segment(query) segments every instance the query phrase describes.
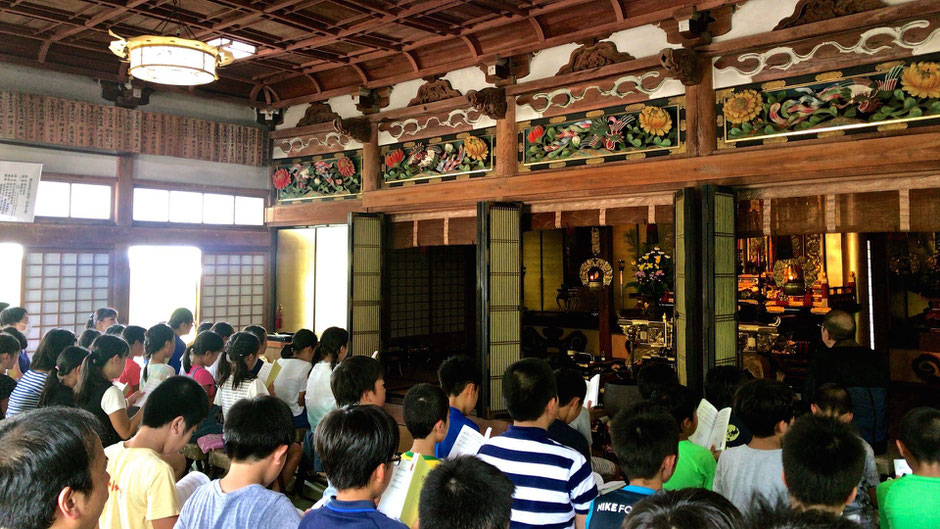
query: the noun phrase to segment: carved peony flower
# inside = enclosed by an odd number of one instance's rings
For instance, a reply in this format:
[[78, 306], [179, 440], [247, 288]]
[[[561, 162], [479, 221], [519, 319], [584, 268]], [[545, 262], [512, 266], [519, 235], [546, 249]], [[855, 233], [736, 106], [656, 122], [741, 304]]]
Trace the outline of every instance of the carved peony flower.
[[488, 154], [488, 148], [485, 142], [477, 137], [469, 136], [464, 141], [464, 145], [467, 156], [476, 160], [484, 160]]
[[291, 178], [290, 174], [287, 170], [282, 168], [275, 171], [272, 178], [273, 184], [276, 189], [281, 190], [285, 189], [291, 182]]
[[338, 158], [336, 161], [336, 167], [340, 174], [346, 177], [350, 177], [354, 174], [356, 169], [355, 165], [351, 159], [347, 158]]
[[536, 143], [543, 135], [545, 131], [543, 125], [537, 125], [529, 130], [527, 137], [529, 143]]
[[404, 153], [402, 149], [397, 149], [390, 152], [385, 155], [385, 164], [387, 168], [391, 168], [400, 163], [404, 158]]
[[328, 162], [322, 161], [317, 161], [314, 165], [316, 173], [322, 176], [328, 174], [332, 165]]
[[751, 89], [736, 93], [723, 104], [723, 114], [726, 120], [730, 122], [739, 124], [749, 122], [758, 116], [762, 110], [763, 100], [761, 94]]
[[645, 106], [641, 111], [639, 117], [639, 124], [641, 129], [650, 134], [657, 136], [665, 136], [672, 129], [672, 121], [670, 116], [663, 108], [652, 106]]
[[934, 62], [920, 62], [911, 64], [905, 69], [901, 78], [902, 88], [912, 96], [924, 98], [936, 98], [940, 97], [940, 65]]

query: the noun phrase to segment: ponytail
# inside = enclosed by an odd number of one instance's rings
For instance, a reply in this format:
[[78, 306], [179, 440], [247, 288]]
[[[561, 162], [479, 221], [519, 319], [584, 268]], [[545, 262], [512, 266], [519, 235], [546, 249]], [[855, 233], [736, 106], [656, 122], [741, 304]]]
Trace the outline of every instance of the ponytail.
[[57, 359], [56, 366], [51, 369], [43, 387], [37, 407], [43, 407], [53, 404], [51, 400], [54, 395], [63, 384], [61, 378], [67, 376], [84, 362], [85, 358], [89, 355], [89, 351], [83, 347], [75, 346], [70, 346], [63, 350]]
[[290, 356], [285, 356], [283, 350], [281, 356], [287, 358], [294, 357], [308, 347], [314, 348], [314, 356], [317, 356], [318, 340], [316, 334], [310, 330], [305, 328], [299, 330], [293, 335], [290, 347]]
[[129, 353], [129, 348], [127, 344], [122, 338], [111, 335], [101, 335], [93, 344], [90, 353], [84, 360], [82, 364], [82, 371], [75, 389], [75, 403], [81, 403], [86, 402], [100, 385], [112, 383], [104, 376], [103, 369], [106, 363], [115, 355], [125, 359]]
[[204, 331], [199, 334], [191, 345], [187, 347], [183, 355], [182, 362], [184, 373], [189, 373], [192, 367], [192, 356], [203, 356], [207, 353], [223, 350], [224, 346], [223, 338], [213, 331]]
[[331, 356], [331, 368], [335, 368], [338, 361], [339, 352], [343, 346], [347, 345], [349, 338], [349, 333], [344, 329], [337, 327], [330, 327], [322, 332], [313, 363], [318, 363], [328, 356]]
[[252, 367], [245, 364], [247, 358], [259, 352], [261, 344], [257, 337], [247, 332], [239, 332], [234, 334], [229, 341], [223, 354], [222, 360], [219, 365], [218, 376], [218, 386], [223, 386], [231, 375], [232, 379], [232, 388], [236, 390], [242, 382], [255, 379], [256, 375], [251, 372]]
[[159, 323], [151, 327], [146, 331], [144, 340], [145, 354], [145, 363], [142, 375], [142, 379], [145, 383], [148, 378], [148, 369], [150, 361], [153, 355], [164, 347], [168, 341], [174, 340], [175, 335], [171, 327], [163, 323]]

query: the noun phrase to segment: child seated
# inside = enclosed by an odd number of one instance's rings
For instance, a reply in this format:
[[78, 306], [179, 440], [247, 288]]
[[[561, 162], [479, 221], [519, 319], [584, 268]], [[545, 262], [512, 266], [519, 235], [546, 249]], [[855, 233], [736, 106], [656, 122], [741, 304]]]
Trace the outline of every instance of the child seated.
[[700, 401], [693, 391], [685, 386], [677, 385], [659, 392], [655, 403], [665, 407], [676, 421], [679, 427], [678, 460], [673, 476], [662, 487], [666, 490], [676, 490], [686, 488], [697, 488], [712, 489], [717, 463], [714, 455], [709, 449], [691, 442], [689, 438], [695, 431], [698, 425], [697, 408]]
[[644, 400], [650, 400], [654, 391], [665, 389], [679, 384], [677, 373], [669, 364], [662, 360], [652, 359], [644, 363], [637, 374], [637, 384], [640, 395]]
[[781, 382], [763, 379], [756, 379], [742, 386], [735, 397], [734, 411], [753, 435], [751, 443], [725, 450], [718, 461], [713, 490], [725, 496], [745, 515], [751, 510], [753, 500], [761, 497], [772, 504], [788, 502], [788, 493], [782, 478], [782, 456], [781, 441], [792, 420], [794, 395], [791, 389]]
[[[705, 398], [718, 410], [733, 406], [734, 395], [741, 386], [754, 378], [749, 371], [733, 366], [718, 366], [710, 369], [706, 375], [704, 386]], [[737, 416], [732, 412], [728, 427], [728, 432], [726, 440], [726, 448], [731, 448], [749, 443], [751, 439], [751, 434]]]
[[795, 509], [827, 511], [837, 516], [841, 515], [845, 506], [855, 498], [858, 483], [864, 467], [865, 451], [861, 440], [849, 425], [832, 418], [805, 414], [793, 422], [782, 442], [783, 477], [789, 492], [791, 507]]
[[371, 405], [353, 405], [336, 409], [327, 414], [319, 423], [316, 433], [316, 450], [322, 461], [328, 478], [337, 490], [336, 494], [323, 506], [310, 511], [302, 518], [299, 528], [304, 529], [333, 528], [406, 529], [405, 525], [377, 511], [375, 504], [387, 487], [393, 471], [393, 465], [399, 458], [394, 454], [399, 442], [399, 432], [397, 423], [383, 408]]
[[297, 510], [285, 495], [265, 489], [276, 479], [284, 466], [295, 435], [293, 420], [289, 407], [277, 398], [270, 396], [260, 396], [249, 399], [243, 399], [232, 406], [224, 422], [225, 451], [232, 463], [225, 477], [201, 486], [185, 504], [176, 525], [175, 529], [253, 529], [259, 527], [274, 529], [297, 529], [300, 519]]
[[547, 430], [549, 438], [582, 454], [589, 463], [591, 462], [590, 448], [585, 437], [570, 425], [579, 415], [583, 408], [587, 388], [585, 380], [578, 372], [571, 369], [559, 369], [554, 372], [556, 382], [559, 404], [555, 419]]
[[625, 477], [630, 482], [627, 486], [604, 494], [592, 502], [585, 527], [589, 529], [603, 529], [620, 527], [625, 517], [631, 513], [634, 504], [660, 491], [664, 482], [668, 481], [674, 471], [678, 449], [678, 427], [674, 420], [664, 408], [642, 401], [620, 412], [610, 424], [611, 442]]
[[208, 411], [208, 399], [204, 390], [191, 378], [175, 376], [164, 381], [152, 391], [141, 413], [143, 417], [140, 430], [133, 438], [106, 448], [110, 495], [98, 523], [102, 528], [147, 529], [169, 529], [173, 527], [180, 512], [179, 498], [174, 477], [174, 469], [163, 458], [163, 454], [176, 454], [189, 440], [196, 427], [205, 417]]
[[423, 457], [432, 468], [440, 463], [440, 459], [432, 455], [436, 444], [443, 440], [448, 430], [448, 416], [449, 412], [448, 401], [442, 389], [428, 384], [417, 384], [408, 391], [403, 402], [403, 414], [406, 427], [414, 439], [411, 449], [402, 455], [402, 461], [409, 461], [417, 455]]
[[331, 386], [337, 405], [341, 407], [357, 403], [362, 405], [371, 404], [379, 407], [384, 406], [386, 395], [383, 367], [379, 361], [368, 356], [353, 356], [346, 359], [335, 368], [331, 376]]
[[476, 409], [479, 393], [479, 388], [482, 378], [479, 366], [471, 359], [465, 356], [453, 356], [443, 362], [438, 371], [438, 377], [442, 389], [448, 397], [449, 405], [449, 425], [447, 436], [435, 446], [435, 456], [442, 459], [448, 457], [455, 441], [461, 429], [466, 426], [479, 433], [479, 427], [466, 417]]
[[145, 356], [145, 348], [146, 330], [142, 327], [134, 325], [129, 325], [122, 331], [122, 336], [128, 344], [130, 350], [130, 354], [126, 360], [125, 368], [117, 382], [130, 386], [128, 394], [136, 393], [140, 388], [141, 368], [134, 358]]
[[505, 474], [495, 467], [473, 456], [461, 456], [440, 463], [427, 477], [423, 485], [419, 502], [419, 526], [431, 528], [466, 529], [505, 529], [509, 526], [513, 501], [514, 484]]
[[558, 403], [554, 373], [548, 363], [540, 359], [528, 358], [514, 362], [503, 374], [502, 386], [505, 403], [513, 422], [507, 432], [492, 439], [479, 450], [479, 457], [507, 473], [516, 486], [510, 528], [515, 529], [544, 527], [561, 528], [582, 527], [591, 503], [597, 496], [597, 489], [591, 472], [590, 463], [577, 451], [559, 444], [548, 437], [547, 429], [555, 419]]
[[[861, 479], [858, 484], [856, 497], [843, 511], [843, 516], [856, 521], [865, 528], [872, 529], [877, 529], [878, 523], [875, 504], [876, 498], [876, 488], [880, 481], [873, 450], [868, 443], [858, 436], [862, 442], [865, 453], [865, 464]], [[811, 410], [814, 415], [831, 417], [848, 424], [852, 422], [853, 412], [851, 397], [846, 389], [834, 383], [822, 384], [816, 391], [811, 406]]]
[[908, 529], [934, 527], [940, 527], [940, 436], [940, 410], [930, 407], [918, 407], [909, 412], [902, 418], [897, 445], [901, 454], [907, 461], [914, 473], [880, 484], [876, 489], [882, 529]]

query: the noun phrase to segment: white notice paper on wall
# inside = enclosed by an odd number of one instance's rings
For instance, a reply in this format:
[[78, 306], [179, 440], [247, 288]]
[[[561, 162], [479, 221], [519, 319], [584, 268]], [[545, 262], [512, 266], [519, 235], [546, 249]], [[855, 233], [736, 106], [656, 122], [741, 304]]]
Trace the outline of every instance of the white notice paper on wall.
[[38, 186], [43, 164], [0, 161], [0, 221], [15, 222], [33, 222]]

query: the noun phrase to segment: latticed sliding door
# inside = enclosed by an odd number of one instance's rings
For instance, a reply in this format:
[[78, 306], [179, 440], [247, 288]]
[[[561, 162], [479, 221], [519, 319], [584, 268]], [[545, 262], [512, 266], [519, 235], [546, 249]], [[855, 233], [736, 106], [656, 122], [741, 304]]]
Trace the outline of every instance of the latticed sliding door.
[[507, 411], [503, 397], [501, 379], [508, 366], [521, 358], [521, 311], [522, 277], [521, 225], [522, 205], [484, 202], [478, 204], [478, 263], [477, 267], [478, 287], [478, 358], [482, 363], [484, 377], [480, 401], [481, 410], [487, 416]]
[[383, 252], [385, 217], [380, 214], [351, 213], [349, 219], [349, 249], [350, 253], [349, 268], [349, 315], [348, 328], [351, 338], [350, 355], [369, 355], [381, 349], [381, 325]]
[[675, 196], [675, 259], [674, 263], [675, 283], [674, 326], [675, 331], [674, 340], [678, 376], [681, 384], [689, 384], [689, 370], [697, 365], [695, 354], [696, 348], [696, 324], [695, 317], [697, 312], [694, 308], [696, 304], [697, 270], [694, 262], [696, 237], [697, 233], [694, 212], [695, 198], [694, 189], [687, 188], [677, 192]]
[[739, 365], [737, 350], [737, 286], [735, 224], [736, 204], [734, 192], [727, 188], [706, 185], [702, 187], [703, 235], [703, 280], [706, 306], [703, 312], [705, 334], [706, 368], [723, 365]]

